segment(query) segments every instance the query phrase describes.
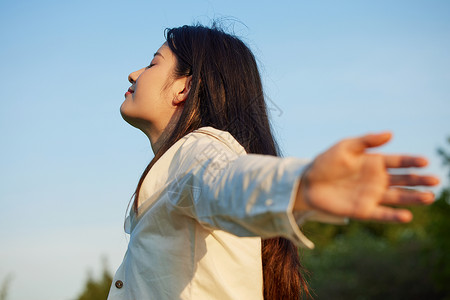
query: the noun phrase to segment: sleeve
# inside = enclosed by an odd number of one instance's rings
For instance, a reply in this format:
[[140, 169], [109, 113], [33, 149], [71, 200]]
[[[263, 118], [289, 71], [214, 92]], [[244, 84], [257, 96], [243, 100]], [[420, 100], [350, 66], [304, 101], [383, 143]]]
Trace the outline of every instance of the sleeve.
[[293, 208], [297, 189], [301, 175], [307, 165], [306, 161], [295, 158], [282, 158], [266, 155], [245, 154], [239, 155], [221, 142], [207, 138], [198, 140], [188, 146], [181, 148], [172, 162], [172, 171], [177, 170], [168, 188], [170, 192], [169, 199], [172, 209], [196, 219], [202, 226], [212, 229], [220, 229], [239, 236], [259, 236], [263, 238], [282, 236], [291, 240], [298, 246], [311, 248], [315, 245], [303, 235], [299, 227], [307, 220], [316, 218], [321, 221], [337, 223], [342, 223], [342, 219], [310, 211], [294, 215]]

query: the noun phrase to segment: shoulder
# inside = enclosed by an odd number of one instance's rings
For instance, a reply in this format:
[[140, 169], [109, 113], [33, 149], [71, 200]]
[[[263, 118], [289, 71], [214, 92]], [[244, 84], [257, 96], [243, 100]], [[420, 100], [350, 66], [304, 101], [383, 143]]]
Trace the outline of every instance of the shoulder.
[[223, 168], [229, 163], [237, 159], [238, 157], [246, 154], [245, 150], [234, 138], [230, 133], [210, 127], [202, 127], [190, 133], [177, 142], [177, 145], [168, 151], [168, 158], [170, 159], [169, 174], [185, 174], [198, 167], [205, 168], [211, 166]]
[[198, 129], [187, 135], [182, 139], [185, 140], [181, 143], [180, 148], [186, 151], [205, 152], [213, 152], [217, 151], [227, 153], [233, 153], [238, 156], [246, 154], [245, 150], [238, 142], [229, 132], [216, 129], [212, 127], [202, 127]]

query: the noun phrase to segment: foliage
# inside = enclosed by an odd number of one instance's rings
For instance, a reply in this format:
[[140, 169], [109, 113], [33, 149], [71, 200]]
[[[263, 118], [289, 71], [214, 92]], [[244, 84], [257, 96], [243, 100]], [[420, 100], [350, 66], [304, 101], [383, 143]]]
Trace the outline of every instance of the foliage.
[[[310, 273], [309, 282], [314, 298], [319, 299], [450, 299], [450, 207], [449, 203], [450, 187], [446, 187], [440, 194], [435, 203], [427, 207], [413, 207], [414, 221], [409, 224], [396, 225], [392, 224], [380, 224], [365, 222], [352, 222], [347, 226], [340, 227], [316, 223], [307, 223], [302, 230], [316, 243], [316, 250], [303, 252], [303, 263]], [[450, 166], [450, 154], [440, 148], [438, 152], [444, 161], [444, 165]]]
[[88, 278], [85, 284], [84, 290], [82, 292], [76, 299], [79, 300], [98, 300], [107, 299], [107, 298], [112, 281], [112, 277], [110, 273], [104, 264], [101, 278], [95, 280], [89, 272]]
[[394, 246], [387, 240], [381, 237], [375, 237], [367, 231], [363, 229], [338, 238], [330, 245], [319, 252], [309, 252], [309, 257], [305, 257], [305, 263], [311, 274], [310, 284], [317, 299], [440, 299], [440, 295], [433, 286], [432, 273], [424, 256], [424, 245], [414, 237], [410, 237]]
[[[445, 151], [444, 149], [440, 148], [437, 151], [437, 153], [441, 156], [443, 163], [444, 166], [448, 166], [449, 167], [448, 171], [449, 171], [448, 175], [450, 179], [450, 153]], [[447, 142], [450, 146], [450, 135], [447, 139]]]
[[4, 279], [1, 285], [0, 290], [0, 300], [6, 300], [7, 298], [9, 288], [13, 277], [11, 273], [4, 278]]
[[430, 261], [430, 266], [433, 271], [433, 278], [436, 285], [436, 289], [444, 293], [450, 300], [450, 221], [450, 206], [448, 201], [450, 194], [450, 186], [441, 193], [439, 200], [431, 206], [431, 213], [432, 217], [427, 227], [427, 232], [430, 237], [432, 248], [429, 249], [429, 255], [432, 259]]

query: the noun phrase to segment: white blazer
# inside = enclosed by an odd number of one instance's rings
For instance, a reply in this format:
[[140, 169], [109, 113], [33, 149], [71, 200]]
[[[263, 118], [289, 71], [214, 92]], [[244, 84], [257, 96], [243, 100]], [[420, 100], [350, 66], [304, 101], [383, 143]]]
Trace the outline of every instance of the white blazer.
[[138, 300], [157, 299], [263, 299], [263, 284], [261, 254], [261, 238], [280, 236], [286, 237], [299, 246], [312, 248], [313, 244], [300, 232], [299, 225], [307, 219], [314, 219], [338, 223], [344, 219], [311, 212], [300, 214], [295, 219], [292, 209], [299, 180], [307, 162], [294, 158], [282, 158], [264, 155], [246, 154], [245, 150], [229, 133], [209, 127], [203, 127], [185, 136], [172, 146], [154, 165], [144, 180], [138, 199], [138, 213], [131, 212], [126, 222], [126, 230], [130, 235], [129, 245], [123, 261], [114, 277], [108, 299], [134, 299]]

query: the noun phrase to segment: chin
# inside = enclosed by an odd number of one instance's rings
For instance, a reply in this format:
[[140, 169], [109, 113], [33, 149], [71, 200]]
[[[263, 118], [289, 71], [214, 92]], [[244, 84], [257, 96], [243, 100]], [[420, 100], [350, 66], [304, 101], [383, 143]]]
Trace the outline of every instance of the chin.
[[148, 121], [142, 119], [128, 113], [122, 107], [124, 106], [122, 105], [120, 112], [122, 117], [127, 123], [136, 128], [140, 130], [145, 134], [148, 135], [148, 129], [150, 125]]
[[128, 112], [127, 111], [126, 107], [125, 102], [121, 105], [120, 109], [120, 113], [122, 117], [126, 122], [135, 127], [137, 127], [137, 119], [134, 117]]
[[137, 128], [140, 129], [139, 123], [140, 123], [138, 119], [131, 117], [130, 116], [126, 114], [121, 111], [121, 115], [124, 121], [125, 121], [132, 126]]

